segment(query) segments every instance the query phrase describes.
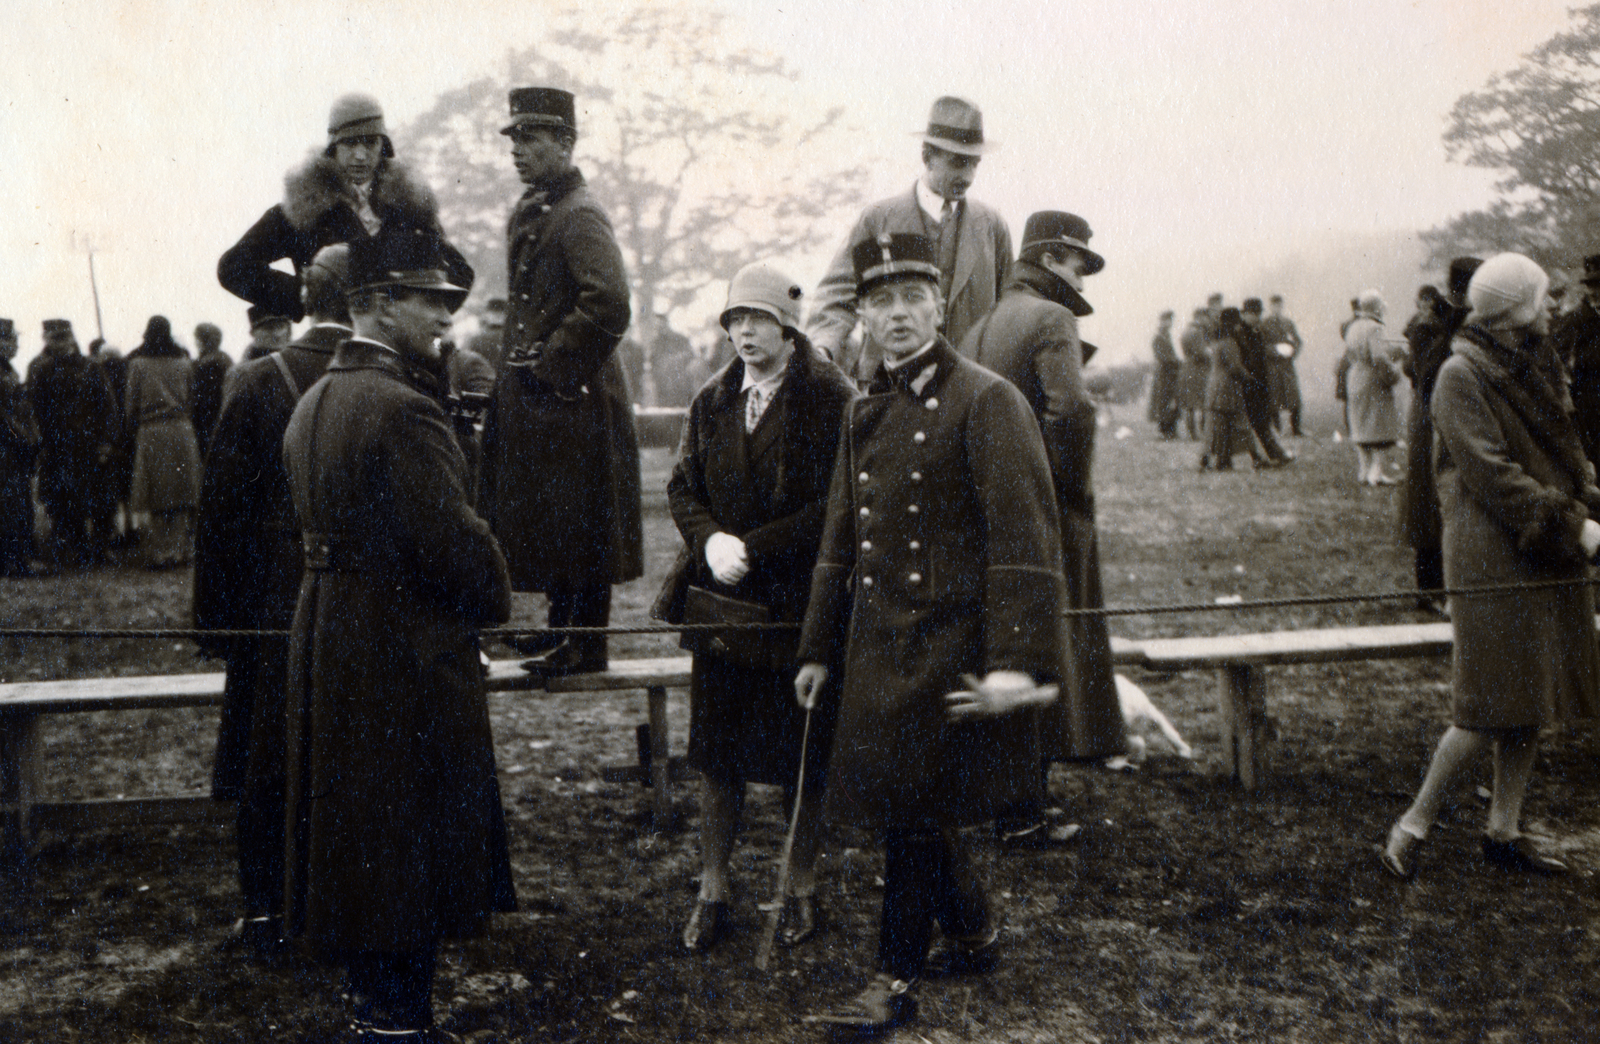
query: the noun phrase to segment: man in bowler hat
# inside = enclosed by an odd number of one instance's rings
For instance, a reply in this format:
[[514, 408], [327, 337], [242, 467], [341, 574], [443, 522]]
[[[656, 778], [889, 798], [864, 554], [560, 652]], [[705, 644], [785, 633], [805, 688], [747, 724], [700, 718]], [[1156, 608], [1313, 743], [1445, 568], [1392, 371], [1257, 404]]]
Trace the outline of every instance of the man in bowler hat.
[[948, 343], [961, 346], [969, 329], [995, 306], [1012, 264], [1012, 245], [1008, 227], [998, 212], [966, 196], [983, 155], [994, 146], [985, 140], [981, 110], [969, 101], [948, 95], [934, 101], [926, 131], [921, 134], [923, 171], [910, 191], [872, 204], [859, 216], [818, 287], [805, 331], [813, 344], [833, 358], [847, 374], [863, 382], [873, 374], [882, 349], [866, 334], [857, 353], [850, 342], [858, 320], [857, 295], [851, 254], [859, 244], [885, 234], [918, 234], [933, 241], [943, 308], [939, 327]]
[[[526, 188], [508, 223], [509, 294], [504, 334], [505, 359], [484, 426], [480, 507], [504, 546], [515, 591], [548, 594], [550, 627], [604, 627], [609, 621], [612, 586], [643, 575], [639, 458], [631, 397], [616, 349], [630, 321], [630, 289], [608, 216], [589, 193], [571, 155], [578, 135], [573, 94], [556, 88], [527, 87], [510, 92], [510, 122], [501, 132], [511, 139], [512, 159]], [[602, 634], [515, 642], [519, 650], [546, 654], [524, 665], [531, 670], [551, 674], [604, 670], [608, 663], [606, 637]]]
[[884, 896], [874, 977], [857, 996], [818, 1020], [866, 1031], [884, 1030], [913, 1016], [912, 988], [927, 964], [932, 925], [937, 920], [950, 946], [937, 962], [950, 970], [988, 966], [1000, 934], [997, 901], [980, 882], [959, 831], [1038, 796], [1039, 737], [1031, 708], [1056, 697], [1061, 670], [1058, 618], [1062, 585], [1060, 529], [1045, 445], [1028, 404], [1015, 386], [958, 354], [937, 331], [944, 311], [936, 244], [922, 235], [885, 233], [852, 249], [861, 313], [884, 355], [865, 395], [848, 406], [827, 503], [827, 515], [800, 642], [796, 692], [803, 705], [814, 704], [830, 676], [841, 678], [837, 729], [828, 767], [827, 808], [845, 821], [881, 831], [885, 840]]
[[[1083, 296], [1084, 279], [1104, 268], [1104, 259], [1089, 247], [1090, 227], [1082, 217], [1064, 212], [1044, 211], [1028, 217], [1018, 263], [996, 310], [971, 332], [962, 353], [1007, 379], [1022, 392], [1039, 423], [1049, 459], [1061, 532], [1068, 608], [1103, 608], [1092, 480], [1096, 411], [1082, 382], [1083, 349], [1076, 321], [1094, 311]], [[1088, 616], [1061, 620], [1063, 697], [1042, 714], [1043, 765], [1053, 760], [1099, 760], [1125, 751], [1126, 735], [1115, 686], [1109, 635], [1104, 617]], [[1048, 826], [1035, 810], [1018, 809], [1008, 826], [1015, 842], [1037, 844], [1049, 841]]]
[[1569, 368], [1571, 393], [1580, 439], [1590, 463], [1600, 462], [1600, 254], [1592, 254], [1584, 258], [1582, 274], [1579, 278], [1583, 292], [1582, 303], [1552, 324], [1551, 343]]
[[467, 291], [449, 281], [440, 244], [432, 237], [400, 233], [350, 243], [349, 306], [355, 332], [295, 407], [283, 439], [284, 468], [302, 534], [305, 574], [291, 631], [286, 722], [286, 927], [322, 958], [347, 965], [357, 1041], [435, 1041], [431, 993], [440, 940], [481, 935], [490, 913], [516, 908], [476, 631], [508, 619], [511, 587], [498, 543], [469, 504], [467, 464], [452, 432], [440, 343]]

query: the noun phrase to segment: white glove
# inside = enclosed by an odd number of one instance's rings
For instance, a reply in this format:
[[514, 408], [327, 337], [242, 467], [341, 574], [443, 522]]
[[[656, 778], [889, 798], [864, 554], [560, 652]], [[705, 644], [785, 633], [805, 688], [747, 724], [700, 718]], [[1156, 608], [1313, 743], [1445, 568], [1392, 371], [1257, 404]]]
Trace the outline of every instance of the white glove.
[[1583, 522], [1580, 534], [1580, 543], [1586, 557], [1593, 560], [1598, 552], [1600, 552], [1600, 523], [1592, 519], [1587, 519]]
[[945, 698], [947, 720], [956, 722], [999, 717], [1024, 707], [1047, 705], [1059, 697], [1059, 684], [1037, 685], [1028, 673], [1009, 670], [998, 670], [989, 672], [981, 681], [971, 674], [963, 674], [963, 680], [970, 688], [947, 694]]
[[726, 532], [718, 532], [707, 539], [705, 547], [705, 559], [717, 582], [730, 586], [736, 584], [748, 574], [750, 568], [744, 543], [741, 539]]

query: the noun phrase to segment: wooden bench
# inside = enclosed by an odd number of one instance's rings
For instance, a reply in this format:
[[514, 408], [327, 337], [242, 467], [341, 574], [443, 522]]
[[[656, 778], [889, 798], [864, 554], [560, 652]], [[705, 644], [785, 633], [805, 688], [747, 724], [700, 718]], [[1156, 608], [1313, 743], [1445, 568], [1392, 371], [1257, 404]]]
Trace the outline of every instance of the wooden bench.
[[1314, 629], [1187, 638], [1147, 639], [1141, 643], [1143, 657], [1140, 665], [1152, 671], [1165, 673], [1196, 669], [1217, 670], [1217, 695], [1225, 755], [1229, 758], [1234, 775], [1246, 790], [1254, 790], [1259, 776], [1259, 760], [1269, 729], [1265, 712], [1265, 684], [1260, 671], [1265, 666], [1444, 656], [1451, 651], [1453, 634], [1450, 622]]
[[[19, 866], [39, 829], [69, 829], [150, 821], [231, 822], [232, 805], [199, 795], [60, 801], [41, 800], [39, 792], [39, 720], [42, 715], [219, 705], [226, 676], [221, 671], [193, 674], [97, 678], [0, 684], [0, 867]], [[614, 662], [607, 672], [543, 679], [520, 669], [521, 659], [491, 661], [486, 687], [492, 693], [528, 691], [570, 692], [644, 689], [647, 695], [650, 741], [650, 781], [653, 787], [653, 823], [664, 826], [672, 821], [667, 690], [688, 686], [691, 660], [688, 655]]]

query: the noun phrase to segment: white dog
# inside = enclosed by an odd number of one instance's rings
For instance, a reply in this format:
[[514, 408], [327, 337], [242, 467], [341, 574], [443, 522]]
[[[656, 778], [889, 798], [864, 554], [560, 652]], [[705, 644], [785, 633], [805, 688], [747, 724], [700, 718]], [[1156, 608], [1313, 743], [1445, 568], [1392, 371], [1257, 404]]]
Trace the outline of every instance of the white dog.
[[1147, 752], [1147, 741], [1144, 733], [1152, 727], [1174, 748], [1178, 756], [1185, 759], [1193, 759], [1193, 751], [1169, 720], [1153, 703], [1147, 694], [1127, 677], [1117, 673], [1115, 681], [1121, 711], [1129, 733], [1127, 754], [1108, 759], [1104, 764], [1108, 769], [1128, 771], [1135, 770], [1145, 759]]

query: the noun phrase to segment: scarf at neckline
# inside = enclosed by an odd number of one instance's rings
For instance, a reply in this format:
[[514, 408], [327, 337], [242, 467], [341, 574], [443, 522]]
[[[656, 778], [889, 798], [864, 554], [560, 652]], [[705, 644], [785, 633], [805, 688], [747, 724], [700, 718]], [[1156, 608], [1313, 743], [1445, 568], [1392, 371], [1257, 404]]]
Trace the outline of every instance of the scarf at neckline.
[[1575, 489], [1581, 491], [1588, 483], [1588, 462], [1581, 443], [1569, 399], [1550, 378], [1552, 360], [1541, 360], [1540, 356], [1549, 352], [1548, 344], [1541, 336], [1520, 331], [1510, 334], [1522, 341], [1520, 345], [1507, 345], [1480, 324], [1462, 326], [1456, 335], [1458, 342], [1454, 352], [1468, 358], [1482, 371], [1523, 422], [1524, 426], [1550, 457], [1572, 477]]

